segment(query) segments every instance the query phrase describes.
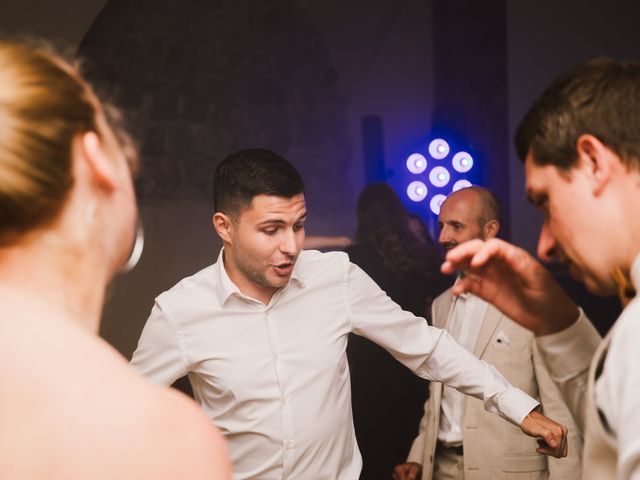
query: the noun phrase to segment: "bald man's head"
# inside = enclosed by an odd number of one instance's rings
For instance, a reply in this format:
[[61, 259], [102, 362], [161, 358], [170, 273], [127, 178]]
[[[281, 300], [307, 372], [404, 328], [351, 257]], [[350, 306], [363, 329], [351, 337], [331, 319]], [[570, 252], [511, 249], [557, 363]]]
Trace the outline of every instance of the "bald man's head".
[[439, 242], [447, 251], [461, 243], [475, 238], [488, 239], [496, 236], [500, 227], [500, 205], [493, 193], [482, 187], [473, 186], [459, 190], [451, 194], [441, 206], [439, 218], [440, 233]]

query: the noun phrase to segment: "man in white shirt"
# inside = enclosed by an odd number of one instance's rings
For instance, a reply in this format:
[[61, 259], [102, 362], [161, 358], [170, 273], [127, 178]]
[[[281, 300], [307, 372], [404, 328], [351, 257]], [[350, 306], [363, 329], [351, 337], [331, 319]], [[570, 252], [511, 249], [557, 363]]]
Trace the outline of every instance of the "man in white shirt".
[[[396, 466], [393, 477], [397, 480], [481, 479], [488, 480], [507, 479], [525, 475], [530, 479], [576, 480], [580, 478], [581, 442], [572, 417], [562, 399], [560, 392], [551, 379], [536, 348], [534, 335], [473, 294], [452, 295], [452, 289], [447, 289], [432, 304], [432, 318], [434, 326], [446, 329], [459, 343], [480, 358], [494, 365], [514, 386], [539, 399], [546, 414], [568, 426], [571, 436], [568, 458], [547, 463], [547, 456], [535, 454], [535, 439], [521, 435], [516, 427], [486, 412], [479, 401], [441, 383], [431, 383], [429, 398], [425, 405], [425, 413], [421, 421], [419, 434], [414, 441], [406, 463]], [[500, 206], [494, 195], [483, 187], [469, 187], [451, 194], [442, 205], [439, 216], [440, 243], [446, 251], [472, 239], [488, 240], [495, 237], [500, 230]]]
[[362, 467], [352, 424], [349, 373], [345, 350], [350, 331], [373, 340], [421, 377], [452, 385], [482, 400], [486, 409], [521, 427], [529, 435], [543, 437], [548, 444], [543, 451], [558, 456], [566, 455], [566, 429], [533, 410], [539, 403], [508, 383], [495, 369], [458, 345], [446, 332], [428, 326], [424, 320], [401, 310], [377, 285], [342, 253], [323, 254], [316, 251], [301, 251], [307, 214], [302, 179], [290, 163], [274, 153], [260, 148], [233, 153], [218, 166], [214, 175], [214, 207], [213, 224], [224, 246], [216, 263], [183, 280], [157, 298], [132, 359], [132, 366], [155, 382], [169, 384], [187, 373], [196, 399], [228, 440], [235, 478], [356, 480]]
[[640, 299], [634, 297], [640, 283], [640, 62], [620, 62], [598, 58], [579, 65], [556, 79], [528, 111], [517, 130], [516, 149], [525, 166], [527, 196], [545, 214], [538, 245], [538, 256], [544, 260], [557, 259], [592, 292], [607, 295], [618, 293], [625, 308], [603, 342], [589, 322], [542, 266], [523, 250], [498, 240], [466, 242], [447, 254], [443, 271], [466, 270], [469, 274], [454, 287], [454, 293], [468, 291], [493, 303], [510, 317], [533, 332], [553, 378], [560, 388], [580, 428], [584, 431], [583, 479], [636, 479], [640, 478], [640, 333]]

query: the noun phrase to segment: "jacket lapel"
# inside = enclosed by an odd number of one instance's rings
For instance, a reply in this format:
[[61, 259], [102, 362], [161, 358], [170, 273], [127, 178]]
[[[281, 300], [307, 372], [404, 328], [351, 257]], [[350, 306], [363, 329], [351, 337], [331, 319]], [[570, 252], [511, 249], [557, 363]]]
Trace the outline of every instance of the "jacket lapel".
[[473, 352], [476, 357], [481, 358], [490, 340], [493, 336], [503, 314], [493, 306], [489, 304], [487, 311], [483, 320], [483, 323]]
[[448, 289], [433, 302], [433, 310], [432, 314], [433, 324], [435, 327], [443, 329], [446, 327], [453, 312], [454, 301], [455, 299], [451, 292], [451, 289]]

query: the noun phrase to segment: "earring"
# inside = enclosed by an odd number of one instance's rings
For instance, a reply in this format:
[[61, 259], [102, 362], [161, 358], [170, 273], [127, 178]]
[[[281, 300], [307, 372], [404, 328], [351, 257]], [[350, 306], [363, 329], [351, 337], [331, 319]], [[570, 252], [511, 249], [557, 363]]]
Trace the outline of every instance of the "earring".
[[134, 241], [132, 247], [131, 252], [127, 261], [120, 270], [120, 273], [127, 273], [131, 271], [137, 264], [142, 254], [144, 246], [144, 232], [142, 223], [140, 218], [138, 215], [136, 225], [136, 233]]

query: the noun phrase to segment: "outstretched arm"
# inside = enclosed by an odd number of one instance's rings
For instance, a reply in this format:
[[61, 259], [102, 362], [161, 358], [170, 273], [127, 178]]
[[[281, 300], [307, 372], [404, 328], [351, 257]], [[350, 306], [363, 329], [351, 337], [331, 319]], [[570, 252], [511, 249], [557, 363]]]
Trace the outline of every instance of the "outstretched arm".
[[455, 341], [448, 332], [428, 325], [425, 320], [403, 311], [363, 272], [354, 265], [347, 265], [347, 308], [350, 313], [353, 333], [364, 336], [386, 349], [394, 357], [421, 377], [451, 386], [466, 394], [482, 400], [486, 410], [496, 414], [518, 426], [528, 435], [544, 438], [549, 447], [544, 449], [544, 453], [560, 456], [566, 455], [566, 429], [533, 410], [538, 402], [510, 384], [496, 368], [475, 356]]

